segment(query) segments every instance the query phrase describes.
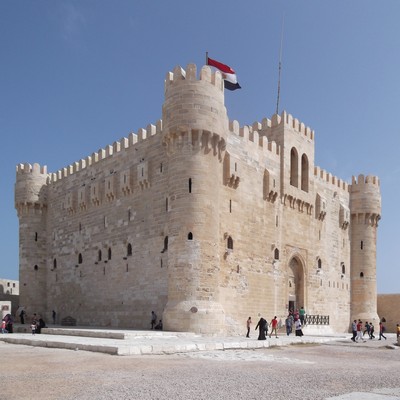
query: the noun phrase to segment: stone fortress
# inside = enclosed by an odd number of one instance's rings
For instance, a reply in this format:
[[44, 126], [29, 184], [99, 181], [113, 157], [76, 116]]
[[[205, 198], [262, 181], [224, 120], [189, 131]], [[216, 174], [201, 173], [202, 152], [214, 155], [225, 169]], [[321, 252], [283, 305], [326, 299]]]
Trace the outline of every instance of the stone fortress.
[[286, 112], [250, 125], [240, 126], [238, 121], [229, 121], [224, 103], [224, 85], [221, 73], [204, 66], [198, 75], [195, 64], [189, 64], [185, 70], [178, 66], [166, 76], [162, 119], [55, 173], [38, 164], [18, 164], [16, 174], [15, 203], [20, 225], [20, 303], [31, 313], [35, 312], [50, 320], [53, 308], [60, 318], [71, 316], [80, 325], [149, 329], [152, 309], [162, 319], [166, 330], [219, 334], [243, 333], [247, 317], [251, 315], [256, 323], [260, 315], [269, 320], [275, 315], [284, 320], [289, 308], [305, 307], [307, 314], [329, 316], [330, 327], [337, 332], [346, 332], [355, 317], [378, 324], [376, 282], [376, 238], [381, 209], [379, 179], [373, 175], [353, 177], [351, 184], [337, 178], [314, 164], [314, 131]]

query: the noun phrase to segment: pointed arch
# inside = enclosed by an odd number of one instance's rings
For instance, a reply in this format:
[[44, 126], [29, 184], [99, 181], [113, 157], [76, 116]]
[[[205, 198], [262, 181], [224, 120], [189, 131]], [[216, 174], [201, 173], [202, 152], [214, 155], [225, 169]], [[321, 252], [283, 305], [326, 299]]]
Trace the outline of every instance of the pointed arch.
[[288, 265], [288, 299], [295, 309], [300, 309], [300, 307], [305, 307], [305, 266], [304, 261], [299, 254], [294, 254], [290, 259]]

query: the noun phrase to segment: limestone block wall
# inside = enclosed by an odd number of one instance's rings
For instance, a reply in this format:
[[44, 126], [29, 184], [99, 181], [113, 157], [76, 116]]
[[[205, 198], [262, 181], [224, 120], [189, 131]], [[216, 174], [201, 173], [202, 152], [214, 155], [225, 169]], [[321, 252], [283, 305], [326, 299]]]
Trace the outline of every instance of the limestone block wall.
[[387, 332], [394, 333], [396, 332], [396, 325], [400, 323], [400, 294], [378, 294], [377, 299], [377, 308], [378, 314], [380, 319], [384, 318], [387, 320], [384, 324], [387, 330]]
[[47, 233], [49, 238], [48, 255], [46, 266], [47, 282], [47, 315], [55, 308], [60, 319], [69, 315], [77, 319], [78, 324], [143, 328], [149, 328], [150, 314], [152, 309], [161, 317], [167, 298], [167, 274], [168, 252], [163, 252], [166, 234], [166, 206], [168, 165], [163, 158], [163, 149], [159, 139], [154, 136], [113, 154], [51, 183], [49, 189], [49, 203]]

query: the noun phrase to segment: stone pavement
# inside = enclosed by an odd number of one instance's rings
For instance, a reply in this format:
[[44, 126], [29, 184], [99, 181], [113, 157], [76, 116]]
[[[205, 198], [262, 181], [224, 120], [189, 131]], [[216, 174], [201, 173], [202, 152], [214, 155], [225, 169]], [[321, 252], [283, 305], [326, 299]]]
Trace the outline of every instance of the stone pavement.
[[236, 337], [207, 336], [186, 332], [148, 331], [120, 330], [116, 329], [77, 327], [53, 327], [42, 329], [42, 333], [33, 335], [27, 332], [20, 333], [22, 326], [16, 326], [13, 334], [6, 334], [0, 335], [0, 340], [10, 343], [52, 348], [58, 348], [106, 353], [116, 355], [136, 355], [171, 354], [185, 352], [237, 349], [248, 349], [267, 348], [273, 346], [283, 346], [296, 343], [322, 343], [339, 339], [345, 339], [346, 335], [320, 336], [308, 336], [299, 337], [282, 335], [277, 338], [273, 337], [263, 341], [258, 341], [256, 332], [253, 333], [253, 337], [249, 338], [236, 336]]
[[297, 337], [293, 334], [289, 336], [282, 334], [277, 338], [273, 337], [263, 341], [257, 341], [257, 332], [253, 332], [251, 338], [237, 336], [233, 337], [209, 336], [200, 335], [188, 332], [181, 332], [124, 330], [101, 328], [75, 327], [52, 327], [43, 329], [41, 334], [28, 333], [29, 325], [16, 325], [13, 334], [0, 334], [0, 340], [10, 343], [42, 347], [90, 351], [118, 355], [152, 355], [235, 349], [251, 349], [266, 348], [274, 346], [284, 346], [292, 344], [315, 344], [336, 341], [352, 346], [371, 346], [375, 347], [385, 345], [394, 346], [395, 336], [388, 334], [390, 338], [386, 341], [370, 340], [366, 339], [361, 343], [354, 343], [350, 341], [351, 334], [310, 335], [306, 334], [302, 337]]
[[[41, 334], [33, 335], [27, 332], [19, 332], [11, 334], [0, 334], [0, 340], [8, 343], [42, 347], [89, 351], [117, 355], [152, 355], [189, 354], [193, 357], [208, 357], [219, 358], [227, 361], [233, 356], [232, 351], [220, 351], [224, 350], [234, 350], [233, 354], [238, 352], [244, 360], [265, 356], [264, 352], [260, 353], [246, 350], [263, 349], [275, 346], [318, 344], [324, 343], [328, 345], [373, 348], [386, 348], [396, 350], [400, 349], [395, 343], [396, 339], [395, 334], [387, 334], [387, 340], [372, 340], [366, 339], [359, 343], [354, 343], [350, 340], [351, 334], [307, 335], [300, 337], [282, 335], [277, 338], [273, 337], [263, 341], [258, 341], [256, 332], [252, 332], [252, 338], [236, 337], [203, 336], [192, 333], [157, 331], [141, 331], [110, 329], [103, 328], [99, 329], [83, 327], [51, 327], [43, 330]], [[400, 400], [400, 388], [382, 388], [366, 392], [353, 392], [338, 396], [328, 398], [325, 400]], [[28, 330], [29, 326], [21, 326], [15, 325], [16, 331]], [[268, 356], [273, 358], [273, 354]], [[293, 363], [293, 359], [289, 362]]]

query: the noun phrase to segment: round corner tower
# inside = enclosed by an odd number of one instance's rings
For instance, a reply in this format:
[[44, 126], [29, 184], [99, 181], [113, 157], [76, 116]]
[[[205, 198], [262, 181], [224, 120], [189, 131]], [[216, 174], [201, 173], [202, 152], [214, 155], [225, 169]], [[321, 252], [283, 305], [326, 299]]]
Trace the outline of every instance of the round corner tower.
[[19, 164], [16, 169], [15, 198], [15, 206], [19, 220], [19, 267], [20, 297], [19, 304], [27, 309], [29, 314], [32, 313], [44, 314], [46, 310], [46, 250], [47, 237], [46, 226], [47, 204], [47, 168], [35, 163], [32, 167], [30, 164]]
[[200, 333], [225, 333], [225, 313], [220, 301], [219, 287], [220, 259], [219, 199], [222, 182], [222, 162], [228, 131], [228, 119], [224, 101], [224, 86], [220, 72], [211, 73], [211, 69], [205, 65], [202, 69], [198, 80], [195, 64], [189, 64], [185, 70], [177, 66], [172, 73], [168, 73], [165, 84], [165, 101], [163, 105], [163, 120], [162, 139], [168, 159], [167, 223], [166, 228], [168, 239], [168, 302], [163, 313], [163, 321], [167, 330], [192, 331]]
[[373, 322], [376, 326], [379, 322], [379, 318], [377, 314], [377, 298], [376, 263], [377, 228], [381, 213], [381, 199], [379, 179], [374, 176], [367, 176], [359, 175], [357, 181], [354, 177], [350, 189], [351, 235], [351, 321], [360, 319], [364, 322]]

